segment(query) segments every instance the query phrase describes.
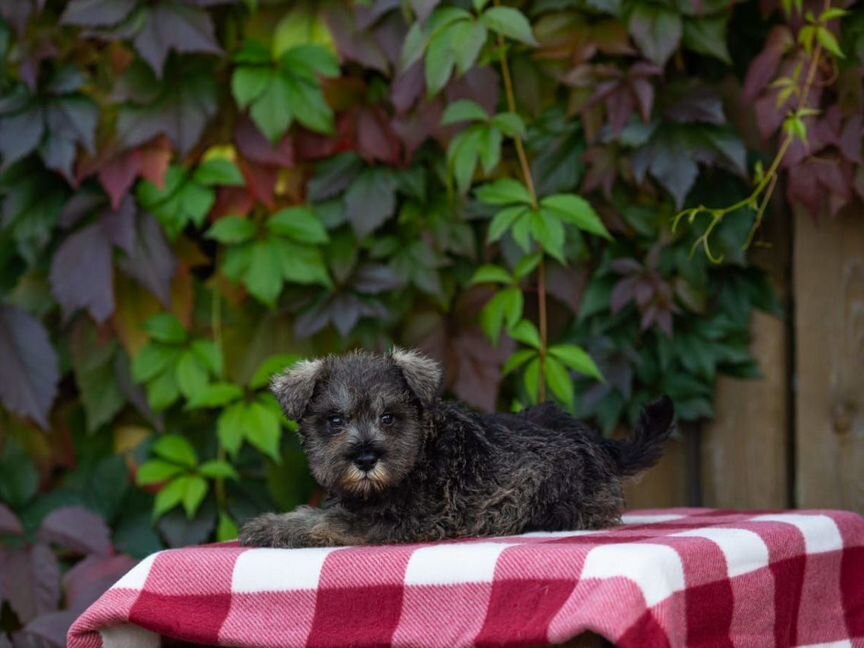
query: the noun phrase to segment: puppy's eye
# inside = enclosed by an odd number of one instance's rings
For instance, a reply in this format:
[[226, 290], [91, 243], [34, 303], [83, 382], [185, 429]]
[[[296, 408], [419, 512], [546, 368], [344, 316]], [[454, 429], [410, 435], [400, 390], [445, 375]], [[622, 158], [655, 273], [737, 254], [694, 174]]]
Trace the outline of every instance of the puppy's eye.
[[381, 424], [387, 426], [391, 425], [395, 422], [395, 418], [392, 414], [386, 413], [380, 417]]
[[344, 425], [345, 421], [343, 417], [339, 415], [332, 415], [327, 418], [328, 424], [333, 427], [340, 427]]

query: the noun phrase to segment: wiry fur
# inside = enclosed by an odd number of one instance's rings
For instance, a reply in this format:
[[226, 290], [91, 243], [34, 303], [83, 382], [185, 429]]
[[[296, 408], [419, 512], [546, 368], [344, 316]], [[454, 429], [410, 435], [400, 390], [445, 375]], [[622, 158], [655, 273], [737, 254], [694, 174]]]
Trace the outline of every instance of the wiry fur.
[[[568, 530], [600, 528], [618, 524], [623, 503], [621, 480], [655, 464], [672, 429], [673, 406], [666, 396], [645, 408], [631, 441], [609, 441], [551, 403], [516, 414], [480, 414], [439, 398], [441, 374], [437, 364], [415, 352], [396, 350], [389, 354], [358, 352], [302, 364], [274, 381], [274, 390], [289, 415], [300, 420], [300, 434], [313, 474], [330, 495], [320, 510], [304, 506], [288, 514], [266, 514], [247, 523], [240, 534], [243, 545], [293, 547], [413, 542], [471, 536], [511, 535], [536, 530]], [[353, 460], [364, 451], [381, 456], [369, 472], [358, 469]], [[335, 414], [344, 417], [344, 426], [328, 422]]]

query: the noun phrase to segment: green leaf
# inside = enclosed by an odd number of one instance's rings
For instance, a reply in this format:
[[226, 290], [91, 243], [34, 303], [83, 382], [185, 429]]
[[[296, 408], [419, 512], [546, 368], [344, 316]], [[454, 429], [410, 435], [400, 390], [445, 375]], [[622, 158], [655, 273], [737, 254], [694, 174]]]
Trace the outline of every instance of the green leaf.
[[210, 460], [200, 465], [198, 469], [198, 473], [205, 477], [212, 479], [229, 479], [236, 480], [240, 478], [235, 468], [225, 461], [217, 460]]
[[493, 126], [506, 135], [512, 138], [519, 137], [525, 137], [526, 131], [524, 122], [520, 116], [511, 112], [504, 112], [494, 116], [491, 122]]
[[182, 354], [178, 363], [177, 363], [175, 376], [179, 390], [188, 399], [193, 399], [203, 392], [206, 388], [208, 381], [208, 373], [206, 368], [191, 350], [187, 350]]
[[282, 260], [277, 242], [272, 240], [256, 241], [252, 246], [250, 262], [244, 276], [243, 281], [250, 293], [266, 305], [273, 306], [281, 291], [283, 283]]
[[209, 372], [215, 376], [220, 376], [223, 371], [223, 363], [222, 354], [218, 346], [212, 340], [206, 340], [200, 339], [192, 342], [190, 348], [193, 354], [197, 357], [199, 361]]
[[297, 77], [304, 77], [308, 80], [314, 80], [316, 76], [331, 77], [338, 77], [340, 73], [339, 61], [331, 50], [324, 46], [312, 44], [304, 44], [286, 50], [280, 58], [280, 66], [286, 71]]
[[294, 117], [289, 99], [289, 91], [285, 79], [274, 73], [269, 83], [258, 99], [251, 106], [250, 114], [256, 125], [271, 142], [277, 142], [286, 132]]
[[206, 186], [245, 186], [245, 181], [241, 172], [235, 163], [224, 159], [213, 159], [204, 163], [197, 168], [193, 175], [194, 180], [199, 183]]
[[141, 486], [156, 484], [163, 482], [183, 472], [184, 468], [176, 464], [158, 460], [150, 460], [141, 465], [138, 469], [136, 476], [136, 483]]
[[202, 477], [193, 475], [186, 477], [186, 481], [182, 500], [183, 506], [188, 518], [192, 519], [206, 496], [209, 486], [206, 480]]
[[421, 58], [428, 43], [428, 37], [419, 22], [413, 22], [406, 36], [400, 55], [400, 70], [405, 71]]
[[510, 329], [509, 333], [512, 338], [520, 342], [539, 350], [541, 346], [541, 341], [539, 333], [535, 325], [529, 320], [523, 319]]
[[485, 26], [478, 22], [465, 20], [457, 23], [449, 28], [452, 49], [455, 55], [457, 71], [464, 75], [475, 65], [477, 58], [487, 39], [488, 32]]
[[234, 63], [257, 64], [269, 64], [271, 61], [270, 49], [262, 43], [258, 41], [250, 39], [245, 41], [241, 49], [237, 52], [233, 58]]
[[184, 497], [186, 489], [187, 477], [181, 476], [168, 483], [157, 493], [154, 503], [153, 517], [157, 519], [181, 503]]
[[281, 262], [280, 266], [282, 275], [287, 281], [303, 284], [311, 284], [316, 283], [329, 287], [333, 285], [320, 249], [316, 247], [295, 244], [285, 240], [278, 240], [277, 245]]
[[530, 216], [531, 212], [530, 208], [521, 205], [505, 208], [497, 213], [491, 222], [489, 228], [487, 235], [487, 243], [491, 243], [497, 241], [507, 230], [511, 228], [516, 221], [526, 215]]
[[541, 207], [552, 211], [565, 222], [573, 224], [580, 229], [603, 237], [611, 240], [612, 238], [599, 216], [590, 204], [582, 198], [573, 194], [557, 194], [544, 198], [541, 202]]
[[279, 448], [281, 437], [281, 428], [278, 415], [260, 402], [254, 402], [247, 405], [244, 417], [244, 436], [247, 441], [277, 463], [281, 462], [281, 454]]
[[520, 203], [526, 205], [531, 205], [533, 201], [530, 193], [526, 187], [521, 183], [515, 180], [508, 178], [504, 178], [491, 183], [484, 184], [474, 191], [477, 199], [486, 204], [499, 205], [507, 205], [515, 203]]
[[816, 38], [823, 48], [838, 58], [845, 58], [836, 38], [832, 32], [825, 27], [819, 26], [816, 30]]
[[481, 128], [480, 146], [479, 150], [484, 172], [487, 174], [491, 174], [499, 164], [501, 155], [502, 135], [500, 131], [494, 128]]
[[329, 240], [326, 228], [311, 209], [304, 207], [292, 207], [281, 210], [269, 218], [266, 224], [267, 229], [272, 233], [287, 237], [302, 243], [323, 243]]
[[179, 357], [180, 351], [175, 348], [167, 347], [157, 344], [149, 344], [143, 347], [134, 360], [132, 364], [132, 372], [133, 378], [136, 382], [141, 383], [148, 382], [152, 380], [158, 375], [163, 373], [172, 365], [176, 362]]
[[564, 228], [559, 217], [549, 210], [542, 210], [532, 214], [531, 225], [531, 232], [534, 239], [537, 240], [541, 247], [563, 265], [567, 264], [564, 254], [564, 245], [565, 235]]
[[175, 373], [171, 371], [166, 371], [158, 376], [147, 384], [147, 391], [148, 401], [152, 409], [157, 412], [165, 410], [175, 402], [179, 398], [180, 394], [178, 386], [175, 377]]
[[224, 542], [234, 540], [238, 537], [239, 533], [237, 525], [230, 516], [224, 512], [219, 512], [219, 520], [216, 533], [217, 542]]
[[683, 25], [683, 43], [688, 49], [714, 57], [730, 65], [731, 61], [726, 42], [727, 26], [730, 13], [724, 12], [715, 16], [700, 16], [693, 18], [685, 18]]
[[484, 265], [476, 270], [469, 282], [472, 285], [480, 283], [497, 283], [509, 285], [513, 283], [513, 279], [506, 269], [499, 266], [491, 265]]
[[445, 86], [451, 75], [456, 61], [456, 56], [452, 47], [451, 36], [449, 30], [443, 28], [429, 40], [425, 61], [425, 68], [427, 92], [430, 96], [437, 94]]
[[441, 125], [449, 125], [460, 122], [466, 121], [475, 122], [479, 121], [483, 122], [489, 120], [489, 115], [480, 105], [473, 101], [462, 99], [448, 105], [442, 117]]
[[544, 370], [547, 383], [553, 393], [559, 400], [568, 405], [572, 406], [574, 399], [574, 391], [572, 382], [569, 374], [566, 368], [559, 362], [555, 358], [547, 356], [545, 360]]
[[479, 159], [482, 131], [475, 126], [466, 130], [455, 137], [448, 148], [448, 162], [456, 182], [460, 194], [467, 192], [470, 187]]
[[509, 7], [498, 6], [487, 9], [480, 17], [481, 22], [491, 30], [495, 32], [529, 45], [539, 45], [533, 34], [530, 23], [524, 15], [516, 9]]
[[210, 227], [207, 233], [208, 238], [214, 239], [224, 244], [236, 244], [245, 242], [251, 240], [255, 235], [257, 230], [255, 224], [249, 219], [238, 216], [228, 216], [220, 219]]
[[242, 444], [244, 436], [244, 429], [246, 413], [246, 405], [243, 401], [231, 405], [221, 414], [217, 422], [217, 436], [221, 445], [231, 456], [235, 456], [239, 450]]
[[511, 287], [497, 293], [484, 307], [481, 313], [480, 323], [483, 331], [492, 342], [497, 345], [502, 330], [505, 326], [509, 327], [516, 323], [522, 315], [524, 298], [522, 292], [516, 287]]
[[320, 86], [317, 82], [313, 83], [302, 79], [286, 78], [284, 80], [287, 93], [287, 98], [294, 116], [302, 125], [311, 130], [319, 133], [330, 134], [334, 132], [334, 119], [332, 110], [326, 101]]
[[579, 346], [567, 344], [555, 345], [549, 348], [549, 354], [562, 362], [571, 369], [579, 373], [592, 377], [602, 381], [603, 377], [595, 362], [587, 352]]
[[540, 372], [541, 367], [539, 357], [535, 357], [526, 367], [523, 378], [524, 384], [532, 403], [536, 404], [539, 400], [540, 384], [541, 377]]
[[239, 386], [229, 383], [211, 383], [188, 400], [187, 407], [191, 409], [200, 408], [209, 408], [222, 407], [239, 399], [243, 396], [243, 391]]
[[296, 364], [302, 357], [292, 354], [279, 354], [268, 358], [263, 362], [255, 372], [249, 384], [250, 388], [257, 390], [267, 386], [275, 375], [281, 373]]
[[523, 251], [527, 253], [531, 251], [531, 226], [535, 212], [527, 209], [514, 223], [511, 230], [511, 234], [515, 242], [521, 247]]
[[181, 344], [185, 342], [187, 338], [187, 332], [177, 318], [173, 315], [169, 313], [162, 313], [148, 319], [145, 325], [145, 329], [152, 339], [169, 344]]
[[162, 458], [180, 465], [192, 468], [196, 466], [198, 462], [197, 456], [194, 449], [187, 439], [179, 435], [173, 434], [168, 434], [158, 438], [152, 447], [152, 451]]
[[514, 276], [518, 279], [523, 279], [536, 269], [542, 259], [542, 254], [536, 251], [535, 253], [523, 256], [514, 268]]
[[530, 349], [523, 349], [518, 351], [508, 358], [502, 369], [502, 375], [508, 375], [523, 365], [531, 359], [538, 357], [538, 352]]

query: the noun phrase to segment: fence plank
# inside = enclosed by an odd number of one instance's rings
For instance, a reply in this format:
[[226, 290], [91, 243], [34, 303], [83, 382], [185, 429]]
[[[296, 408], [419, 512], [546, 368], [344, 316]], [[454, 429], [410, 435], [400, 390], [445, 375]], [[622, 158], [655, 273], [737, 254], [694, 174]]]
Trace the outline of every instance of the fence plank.
[[847, 213], [835, 219], [817, 224], [803, 212], [796, 214], [796, 232], [794, 248], [794, 265], [797, 397], [796, 404], [796, 504], [802, 507], [836, 507], [864, 512], [864, 364], [864, 221], [861, 213]]
[[686, 438], [675, 438], [669, 442], [659, 463], [643, 475], [625, 484], [625, 499], [628, 509], [647, 508], [658, 508], [688, 505], [687, 468]]
[[702, 448], [703, 503], [707, 506], [733, 508], [781, 508], [789, 505], [787, 473], [788, 411], [787, 377], [788, 368], [785, 324], [781, 319], [762, 313], [756, 313], [751, 327], [753, 339], [751, 349], [764, 375], [761, 380], [738, 380], [724, 377], [718, 380], [715, 402], [716, 418], [703, 427]]

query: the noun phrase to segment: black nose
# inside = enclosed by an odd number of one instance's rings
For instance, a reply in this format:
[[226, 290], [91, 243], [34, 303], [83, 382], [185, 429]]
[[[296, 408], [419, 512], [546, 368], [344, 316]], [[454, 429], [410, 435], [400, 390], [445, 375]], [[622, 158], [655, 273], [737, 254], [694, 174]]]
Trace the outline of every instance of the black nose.
[[363, 450], [355, 455], [354, 454], [353, 461], [354, 465], [359, 469], [365, 472], [372, 470], [379, 460], [379, 453], [373, 450]]

